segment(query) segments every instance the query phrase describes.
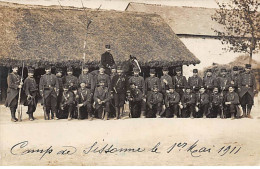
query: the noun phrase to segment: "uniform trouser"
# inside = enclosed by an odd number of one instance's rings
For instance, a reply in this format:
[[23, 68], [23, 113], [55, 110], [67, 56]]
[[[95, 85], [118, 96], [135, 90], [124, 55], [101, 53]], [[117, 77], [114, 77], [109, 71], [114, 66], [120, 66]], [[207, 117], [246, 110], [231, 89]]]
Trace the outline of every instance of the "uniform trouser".
[[139, 118], [141, 114], [141, 106], [142, 102], [141, 104], [142, 101], [130, 101], [129, 104], [130, 111], [131, 113], [131, 117], [134, 118]]
[[50, 112], [50, 110], [53, 114], [57, 112], [57, 97], [52, 94], [50, 94], [46, 99], [45, 97], [45, 101], [46, 113], [49, 114]]
[[103, 109], [104, 107], [104, 111], [109, 113], [110, 111], [110, 102], [107, 102], [101, 105], [98, 105], [98, 108], [96, 108], [97, 116], [99, 119], [102, 119], [103, 113]]
[[181, 99], [184, 93], [183, 89], [177, 89], [175, 90], [180, 96]]
[[33, 105], [28, 105], [28, 109], [27, 114], [33, 114], [34, 113], [36, 109], [36, 105], [32, 104]]
[[233, 113], [236, 118], [237, 112], [236, 106], [238, 105], [231, 104], [229, 105], [225, 105], [224, 112], [226, 118], [231, 118], [231, 116]]
[[210, 110], [210, 114], [206, 115], [207, 118], [217, 118], [217, 116], [219, 113], [220, 115], [222, 110], [220, 105], [212, 105], [212, 108]]
[[175, 116], [175, 114], [178, 118], [178, 114], [179, 108], [178, 104], [171, 104], [170, 106], [166, 108], [165, 112], [166, 116], [166, 118], [171, 118]]
[[204, 104], [206, 105], [200, 105], [199, 107], [199, 111], [198, 112], [194, 111], [193, 117], [196, 118], [202, 118], [204, 114], [205, 115], [207, 116], [209, 113], [208, 112], [209, 104]]
[[84, 119], [84, 118], [88, 118], [92, 117], [92, 107], [91, 102], [90, 102], [85, 105], [87, 106], [83, 106], [79, 108], [80, 114], [79, 113], [79, 118]]
[[248, 92], [246, 93], [242, 96], [240, 100], [241, 104], [241, 107], [244, 109], [246, 109], [246, 105], [248, 110], [249, 109], [251, 109], [253, 104], [254, 104], [254, 101], [250, 94]]
[[68, 104], [70, 105], [65, 105], [64, 108], [63, 112], [62, 110], [63, 114], [63, 117], [66, 118], [71, 117], [71, 119], [73, 115], [74, 105], [72, 104]]
[[61, 88], [57, 97], [57, 115], [60, 114], [60, 110], [61, 112], [60, 107], [62, 96], [62, 91]]
[[18, 94], [11, 102], [9, 106], [9, 107], [11, 111], [11, 112], [15, 113], [18, 106]]
[[148, 108], [150, 107], [148, 105], [147, 111], [146, 118], [155, 118], [157, 113], [160, 112], [161, 112], [162, 105], [160, 104], [162, 103], [156, 103], [158, 104], [154, 104], [152, 105], [152, 109]]
[[[111, 99], [110, 102], [110, 112], [111, 112], [109, 116], [109, 117], [113, 118], [111, 117], [115, 117], [116, 113], [115, 114], [116, 110], [115, 103], [114, 99]], [[113, 97], [114, 97], [114, 96], [113, 95]]]
[[193, 115], [195, 111], [195, 107], [192, 103], [191, 105], [186, 105], [186, 107], [182, 109], [181, 116], [181, 118], [189, 118], [192, 113]]

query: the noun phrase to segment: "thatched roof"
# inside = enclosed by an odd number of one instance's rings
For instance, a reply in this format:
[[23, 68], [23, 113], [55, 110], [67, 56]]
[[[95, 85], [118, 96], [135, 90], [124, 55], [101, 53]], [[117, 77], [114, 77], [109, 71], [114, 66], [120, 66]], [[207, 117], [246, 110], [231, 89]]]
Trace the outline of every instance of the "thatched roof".
[[150, 13], [155, 13], [160, 15], [169, 25], [178, 36], [178, 34], [185, 35], [197, 35], [212, 36], [216, 36], [218, 35], [214, 32], [214, 28], [215, 30], [224, 31], [224, 26], [211, 19], [211, 16], [215, 14], [216, 10], [212, 8], [190, 7], [168, 6], [151, 4], [137, 3], [132, 2], [127, 5], [126, 11], [130, 11]]
[[[88, 9], [85, 10], [76, 8], [62, 8], [55, 6], [49, 7], [10, 5], [4, 5], [0, 2], [0, 34], [1, 38], [0, 45], [0, 64], [8, 66], [15, 64], [19, 64], [23, 61], [28, 65], [39, 67], [49, 64], [79, 66], [82, 60], [84, 48], [83, 47], [85, 38], [87, 43], [85, 51], [86, 53], [86, 64], [96, 66], [100, 60], [100, 56], [104, 51], [105, 44], [110, 44], [112, 49], [112, 53], [116, 62], [123, 62], [128, 60], [130, 53], [139, 59], [141, 66], [168, 66], [194, 64], [201, 62], [191, 53], [159, 15], [129, 12], [107, 11], [99, 11]], [[91, 18], [93, 21], [88, 29], [87, 40], [85, 37], [87, 21]]]

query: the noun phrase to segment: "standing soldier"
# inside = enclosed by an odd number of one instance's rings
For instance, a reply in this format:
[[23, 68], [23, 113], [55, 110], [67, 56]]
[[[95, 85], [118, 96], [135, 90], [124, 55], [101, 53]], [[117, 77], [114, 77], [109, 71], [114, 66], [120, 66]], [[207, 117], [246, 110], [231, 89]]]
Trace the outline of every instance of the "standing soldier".
[[133, 83], [136, 87], [137, 88], [142, 92], [143, 96], [142, 102], [141, 105], [141, 118], [144, 118], [145, 117], [146, 103], [144, 97], [145, 99], [145, 82], [143, 77], [141, 76], [139, 76], [139, 69], [136, 67], [133, 68], [134, 74], [134, 76], [130, 77], [130, 79], [128, 81], [129, 84]]
[[90, 88], [86, 88], [86, 85], [84, 81], [81, 81], [80, 86], [80, 90], [79, 88], [77, 95], [78, 93], [77, 97], [78, 99], [77, 103], [78, 101], [79, 112], [79, 118], [77, 119], [81, 119], [83, 114], [83, 113], [87, 112], [88, 119], [91, 120], [93, 119], [92, 110], [92, 99], [93, 95], [91, 90]]
[[191, 90], [189, 86], [188, 87], [187, 85], [186, 90], [181, 99], [181, 104], [180, 108], [182, 109], [181, 113], [181, 117], [184, 118], [189, 118], [191, 114], [194, 115], [195, 110], [196, 98], [195, 94], [191, 92]]
[[165, 109], [166, 113], [166, 118], [170, 118], [174, 117], [175, 114], [178, 118], [179, 116], [179, 105], [180, 99], [181, 99], [179, 94], [174, 90], [174, 86], [172, 85], [170, 85], [169, 88], [169, 92], [166, 92], [165, 102], [166, 110]]
[[67, 76], [65, 76], [65, 81], [64, 79], [65, 84], [69, 86], [71, 91], [73, 91], [73, 92], [75, 95], [78, 87], [78, 81], [77, 77], [73, 75], [73, 68], [71, 67], [70, 66], [67, 70]]
[[82, 75], [81, 73], [78, 79], [79, 83], [79, 84], [84, 83], [85, 83], [85, 87], [89, 89], [90, 89], [91, 93], [94, 94], [95, 86], [95, 81], [94, 76], [90, 73], [89, 72], [89, 68], [86, 64], [84, 67], [83, 65]]
[[205, 117], [210, 118], [217, 118], [218, 114], [221, 112], [222, 112], [221, 115], [223, 112], [223, 97], [219, 92], [219, 91], [218, 87], [214, 87], [213, 92], [210, 96], [210, 114], [207, 116]]
[[63, 116], [66, 116], [68, 114], [67, 118], [69, 119], [67, 120], [71, 120], [72, 118], [72, 113], [74, 108], [75, 100], [75, 96], [73, 92], [71, 91], [70, 90], [70, 86], [67, 84], [65, 84], [64, 87], [64, 92], [63, 90], [60, 106], [61, 106], [60, 108], [63, 112]]
[[243, 117], [245, 117], [252, 118], [250, 114], [251, 112], [252, 106], [254, 103], [254, 96], [256, 92], [256, 83], [254, 74], [251, 71], [251, 66], [250, 64], [246, 64], [245, 69], [245, 73], [241, 74], [238, 86], [238, 90], [240, 98], [241, 104], [243, 111]]
[[188, 80], [188, 86], [190, 86], [193, 92], [196, 94], [199, 92], [199, 88], [203, 85], [202, 78], [198, 76], [198, 69], [193, 69], [193, 76], [189, 77]]
[[35, 112], [38, 100], [37, 96], [38, 88], [35, 79], [33, 77], [34, 73], [34, 69], [30, 68], [28, 70], [28, 77], [25, 79], [24, 84], [24, 89], [26, 96], [26, 100], [24, 104], [26, 106], [28, 106], [28, 110], [27, 113], [29, 116], [29, 120], [32, 121], [34, 120], [33, 113]]
[[53, 74], [51, 74], [51, 67], [49, 66], [48, 65], [45, 69], [46, 74], [45, 74], [41, 77], [39, 87], [41, 96], [43, 97], [43, 105], [45, 109], [45, 120], [49, 120], [50, 118], [50, 110], [53, 115], [55, 120], [57, 119], [56, 115], [57, 111], [57, 95], [59, 92], [59, 83], [57, 77]]
[[113, 99], [115, 104], [116, 114], [116, 115], [115, 119], [120, 119], [123, 113], [123, 109], [126, 96], [127, 84], [127, 79], [125, 75], [123, 73], [122, 67], [120, 66], [118, 66], [117, 71], [117, 75], [114, 76], [111, 83], [111, 92], [113, 95]]
[[154, 86], [156, 85], [158, 86], [158, 90], [161, 91], [161, 83], [159, 78], [155, 76], [155, 69], [150, 69], [150, 77], [146, 78], [145, 81], [145, 95], [147, 95], [147, 99], [149, 95], [152, 91]]
[[219, 89], [220, 87], [221, 93], [223, 96], [224, 98], [227, 92], [228, 92], [228, 88], [230, 83], [230, 79], [227, 75], [227, 71], [226, 68], [222, 68], [221, 70], [220, 77], [217, 78], [217, 82]]
[[162, 109], [163, 97], [162, 93], [159, 92], [159, 88], [157, 84], [155, 84], [152, 88], [152, 90], [147, 97], [147, 103], [148, 109], [146, 117], [149, 118], [153, 118], [158, 117], [156, 118], [160, 117], [161, 109]]
[[229, 88], [229, 92], [227, 93], [225, 99], [224, 97], [225, 107], [225, 113], [224, 113], [226, 118], [231, 118], [232, 114], [233, 114], [235, 118], [239, 118], [240, 117], [239, 112], [239, 107], [238, 109], [239, 102], [239, 98], [238, 94], [234, 92], [234, 90], [233, 86], [230, 86]]
[[[110, 112], [110, 118], [114, 118], [114, 116], [116, 120], [117, 119], [116, 112], [115, 101], [113, 93], [114, 92], [111, 92], [110, 108], [110, 110], [111, 114]], [[111, 68], [111, 71], [110, 80], [112, 84], [112, 80], [117, 74], [117, 72], [116, 65], [113, 65]], [[111, 89], [112, 91], [113, 91], [113, 89]]]
[[142, 101], [143, 95], [142, 91], [138, 88], [136, 87], [134, 83], [130, 83], [130, 90], [128, 94], [129, 94], [128, 98], [129, 102], [130, 113], [132, 118], [138, 118], [140, 117]]
[[98, 118], [106, 120], [108, 119], [108, 115], [110, 111], [110, 99], [111, 95], [109, 90], [108, 87], [105, 87], [105, 80], [103, 79], [102, 78], [99, 82], [99, 87], [96, 88], [94, 95], [95, 108], [97, 112], [98, 116]]
[[18, 121], [18, 120], [15, 115], [18, 104], [18, 97], [19, 91], [22, 87], [23, 83], [21, 82], [21, 78], [18, 74], [18, 68], [19, 67], [15, 66], [12, 69], [12, 73], [9, 73], [8, 77], [7, 78], [8, 89], [7, 90], [7, 97], [5, 102], [5, 106], [10, 108], [11, 114], [11, 121], [15, 122]]
[[95, 78], [95, 86], [97, 86], [101, 83], [99, 82], [102, 81], [104, 82], [104, 87], [107, 87], [110, 92], [111, 86], [111, 81], [109, 75], [105, 74], [105, 69], [103, 65], [100, 65], [99, 67], [99, 71]]
[[235, 92], [238, 92], [238, 86], [240, 75], [239, 76], [239, 71], [237, 66], [234, 66], [233, 69], [231, 76], [230, 82], [229, 86], [230, 85], [234, 86]]
[[65, 82], [64, 76], [63, 78], [62, 75], [62, 70], [61, 68], [57, 68], [56, 72], [56, 76], [58, 80], [59, 84], [59, 92], [57, 98], [57, 118], [60, 118], [61, 114], [60, 107], [61, 100], [63, 91], [63, 85]]
[[168, 75], [169, 71], [167, 67], [163, 67], [163, 77], [162, 75], [160, 79], [161, 83], [162, 92], [164, 96], [166, 95], [166, 91], [168, 91], [171, 85], [172, 87], [173, 85], [172, 78], [169, 74]]
[[111, 52], [111, 50], [110, 45], [105, 45], [106, 51], [106, 52], [101, 55], [101, 65], [103, 65], [105, 69], [105, 73], [109, 75], [110, 75], [111, 71], [110, 70], [111, 68], [115, 63], [113, 56], [110, 52]]
[[205, 91], [204, 85], [203, 87], [202, 85], [200, 89], [199, 93], [200, 92], [197, 96], [196, 104], [198, 109], [198, 112], [192, 116], [195, 118], [202, 118], [204, 114], [205, 115], [208, 116], [209, 114], [208, 109], [209, 111], [209, 100], [210, 102], [209, 96]]
[[183, 91], [187, 85], [187, 81], [185, 76], [182, 76], [181, 71], [181, 67], [177, 67], [176, 70], [176, 76], [173, 77], [173, 84], [177, 93], [179, 94], [182, 99], [183, 93], [184, 95], [184, 91]]
[[213, 90], [214, 86], [217, 86], [217, 82], [216, 78], [212, 76], [212, 69], [208, 69], [206, 73], [206, 75], [203, 79], [203, 86], [205, 87], [208, 94], [211, 95]]

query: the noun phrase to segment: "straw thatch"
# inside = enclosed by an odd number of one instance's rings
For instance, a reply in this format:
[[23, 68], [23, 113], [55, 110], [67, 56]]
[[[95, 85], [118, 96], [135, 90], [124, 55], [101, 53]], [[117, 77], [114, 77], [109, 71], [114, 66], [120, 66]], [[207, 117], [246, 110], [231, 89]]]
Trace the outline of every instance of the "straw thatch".
[[[78, 66], [81, 64], [84, 50], [83, 45], [85, 39], [87, 41], [86, 50], [86, 64], [96, 66], [100, 60], [100, 56], [104, 51], [105, 44], [110, 44], [116, 63], [128, 60], [130, 53], [139, 59], [141, 66], [151, 66], [155, 67], [194, 64], [198, 64], [199, 60], [189, 51], [159, 15], [153, 14], [144, 14], [129, 12], [107, 11], [99, 11], [86, 9], [86, 11], [76, 8], [62, 9], [58, 7], [29, 7], [16, 5], [8, 6], [0, 4], [0, 34], [1, 38], [0, 45], [0, 64], [6, 66], [17, 64], [24, 62], [35, 67], [39, 67], [50, 64], [65, 66]], [[86, 39], [86, 26], [89, 18], [94, 19], [88, 30]]]

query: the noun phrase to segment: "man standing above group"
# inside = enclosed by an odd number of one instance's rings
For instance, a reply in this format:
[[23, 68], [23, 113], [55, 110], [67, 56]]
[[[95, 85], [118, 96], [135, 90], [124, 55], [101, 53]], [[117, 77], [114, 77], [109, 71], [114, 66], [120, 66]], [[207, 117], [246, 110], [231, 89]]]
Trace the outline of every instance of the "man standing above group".
[[251, 112], [252, 106], [254, 103], [254, 96], [256, 92], [256, 83], [254, 74], [251, 71], [251, 66], [250, 64], [246, 64], [245, 69], [245, 73], [241, 74], [238, 86], [238, 90], [240, 98], [241, 104], [243, 111], [243, 117], [245, 117], [252, 118], [250, 114]]
[[57, 77], [53, 74], [51, 74], [51, 68], [52, 67], [48, 66], [45, 68], [45, 72], [47, 72], [41, 77], [39, 87], [41, 96], [43, 97], [43, 105], [46, 109], [45, 120], [49, 120], [50, 118], [50, 110], [53, 115], [55, 120], [56, 119], [57, 119], [56, 115], [57, 111], [57, 95], [59, 92], [59, 83]]
[[202, 78], [201, 79], [198, 75], [198, 69], [193, 69], [193, 76], [189, 77], [188, 80], [188, 86], [190, 86], [192, 91], [196, 94], [197, 93], [199, 92], [199, 88], [203, 85]]
[[7, 97], [5, 102], [5, 106], [10, 108], [11, 114], [11, 121], [15, 122], [18, 121], [18, 120], [15, 115], [18, 104], [18, 97], [19, 91], [22, 87], [23, 83], [21, 82], [21, 78], [18, 74], [18, 66], [14, 66], [12, 69], [12, 73], [9, 74], [7, 78], [8, 89], [7, 90]]
[[106, 52], [101, 55], [101, 65], [103, 65], [105, 69], [105, 73], [109, 75], [110, 75], [111, 71], [110, 68], [111, 70], [111, 68], [115, 63], [113, 56], [110, 52], [111, 52], [111, 50], [110, 45], [105, 45], [106, 51]]

